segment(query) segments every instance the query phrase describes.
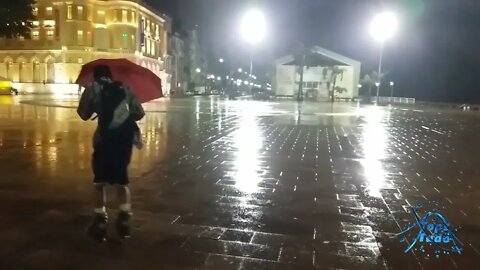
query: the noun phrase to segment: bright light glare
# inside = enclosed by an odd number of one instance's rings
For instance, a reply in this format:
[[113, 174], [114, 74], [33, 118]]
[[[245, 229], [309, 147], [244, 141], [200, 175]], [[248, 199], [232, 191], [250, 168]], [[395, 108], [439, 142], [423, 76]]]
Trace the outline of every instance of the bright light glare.
[[366, 123], [363, 127], [363, 134], [362, 139], [364, 158], [360, 162], [364, 169], [364, 173], [367, 181], [367, 191], [370, 196], [377, 197], [381, 197], [381, 190], [385, 185], [385, 180], [386, 172], [383, 166], [382, 162], [386, 157], [386, 153], [387, 133], [385, 125], [382, 122], [385, 116], [383, 111], [377, 107], [373, 107], [367, 110], [364, 113]]
[[380, 42], [383, 42], [392, 37], [395, 33], [398, 27], [398, 23], [396, 15], [392, 12], [382, 12], [374, 17], [371, 23], [370, 28], [370, 32], [373, 38]]
[[267, 32], [266, 21], [264, 14], [258, 10], [249, 10], [243, 17], [241, 21], [241, 34], [245, 41], [251, 44], [256, 44], [263, 40]]
[[[233, 178], [236, 182], [235, 186], [242, 192], [249, 194], [255, 193], [260, 190], [259, 183], [263, 180], [262, 176], [259, 172], [264, 164], [262, 162], [260, 152], [263, 146], [264, 139], [256, 115], [263, 109], [255, 103], [244, 103], [235, 108], [241, 112], [242, 116], [239, 120], [239, 128], [233, 135], [233, 147], [237, 149], [235, 156], [234, 167], [236, 172]], [[243, 198], [248, 198], [248, 196], [243, 196]]]

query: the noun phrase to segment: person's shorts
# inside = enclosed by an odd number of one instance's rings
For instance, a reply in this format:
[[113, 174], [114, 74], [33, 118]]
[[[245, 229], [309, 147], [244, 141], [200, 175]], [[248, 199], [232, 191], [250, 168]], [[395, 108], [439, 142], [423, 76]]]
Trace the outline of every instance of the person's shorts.
[[112, 144], [99, 142], [94, 148], [94, 151], [92, 159], [92, 166], [94, 174], [94, 183], [102, 183], [114, 185], [129, 185], [128, 170], [128, 166], [130, 162], [132, 153], [132, 143], [118, 144]]

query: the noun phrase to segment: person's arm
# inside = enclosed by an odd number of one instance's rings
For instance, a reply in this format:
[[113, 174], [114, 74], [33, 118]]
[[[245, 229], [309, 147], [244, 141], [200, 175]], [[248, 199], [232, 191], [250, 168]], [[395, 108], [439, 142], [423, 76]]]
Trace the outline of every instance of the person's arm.
[[83, 93], [82, 93], [79, 104], [77, 110], [78, 115], [80, 116], [82, 120], [86, 121], [90, 119], [94, 112], [94, 92], [93, 85], [87, 87]]

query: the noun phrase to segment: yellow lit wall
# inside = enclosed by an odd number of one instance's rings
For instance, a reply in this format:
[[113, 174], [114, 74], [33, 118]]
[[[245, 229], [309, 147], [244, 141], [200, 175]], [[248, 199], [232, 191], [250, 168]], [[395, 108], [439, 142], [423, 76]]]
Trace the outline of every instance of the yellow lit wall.
[[[169, 19], [133, 1], [101, 0], [83, 0], [71, 1], [49, 0], [37, 0], [36, 5], [37, 15], [32, 32], [31, 39], [0, 39], [0, 76], [8, 78], [15, 82], [28, 83], [67, 83], [74, 82], [83, 64], [100, 58], [126, 58], [151, 70], [163, 79], [171, 77], [166, 71], [164, 64], [168, 58], [168, 45]], [[150, 30], [145, 32], [145, 45], [141, 44], [141, 29]]]

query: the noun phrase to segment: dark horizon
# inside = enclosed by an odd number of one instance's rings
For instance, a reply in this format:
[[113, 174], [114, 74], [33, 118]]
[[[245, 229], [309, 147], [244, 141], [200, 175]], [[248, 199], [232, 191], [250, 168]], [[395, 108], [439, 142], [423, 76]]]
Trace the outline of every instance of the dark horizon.
[[155, 1], [151, 0], [151, 4], [168, 13], [186, 29], [198, 24], [202, 35], [202, 42], [210, 59], [214, 59], [218, 57], [229, 58], [232, 63], [245, 66], [248, 53], [243, 43], [236, 34], [238, 18], [244, 10], [253, 6], [261, 8], [268, 15], [271, 35], [262, 47], [257, 49], [255, 56], [257, 66], [265, 66], [274, 59], [290, 53], [297, 42], [301, 42], [311, 45], [318, 45], [361, 61], [363, 74], [376, 69], [378, 60], [378, 45], [372, 40], [367, 31], [368, 23], [373, 14], [384, 7], [399, 13], [401, 30], [386, 45], [384, 65], [388, 73], [386, 80], [396, 82], [396, 92], [403, 96], [413, 97], [423, 100], [461, 102], [480, 102], [480, 95], [477, 90], [476, 78], [480, 71], [476, 64], [480, 55], [476, 33], [476, 27], [480, 21], [480, 3], [467, 0], [460, 1], [440, 0], [410, 0], [399, 3], [392, 1], [355, 1], [351, 0], [331, 1], [300, 0], [296, 1], [279, 0], [247, 1], [199, 0]]

